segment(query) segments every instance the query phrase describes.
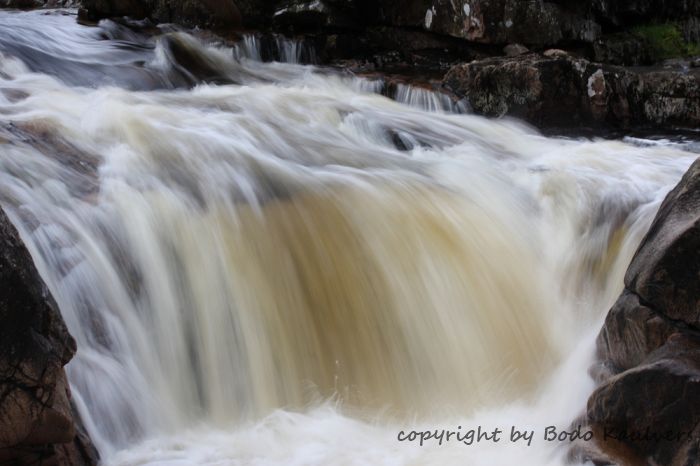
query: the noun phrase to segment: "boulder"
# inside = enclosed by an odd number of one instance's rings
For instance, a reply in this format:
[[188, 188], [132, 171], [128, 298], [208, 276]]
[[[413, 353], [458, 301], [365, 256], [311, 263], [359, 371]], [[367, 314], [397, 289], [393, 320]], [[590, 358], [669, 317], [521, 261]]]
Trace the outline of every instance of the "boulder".
[[[0, 208], [0, 320], [2, 324], [0, 328], [0, 461], [15, 464], [30, 464], [37, 461], [59, 464], [96, 464], [94, 452], [77, 433], [70, 403], [70, 392], [63, 367], [77, 351], [75, 342], [68, 332], [53, 299], [35, 267], [31, 257], [6, 214]], [[69, 463], [63, 461], [71, 455], [75, 458]]]
[[562, 4], [538, 0], [524, 2], [519, 0], [412, 0], [405, 2], [395, 2], [391, 0], [362, 1], [363, 16], [380, 24], [396, 26], [417, 27], [439, 34], [447, 35], [482, 43], [496, 44], [520, 43], [530, 46], [552, 45], [564, 41], [580, 41], [591, 42], [599, 36], [601, 31], [589, 10], [574, 2]]
[[700, 331], [700, 165], [696, 163], [688, 171], [681, 182], [665, 199], [652, 225], [629, 268], [625, 277], [625, 284], [628, 289], [632, 290], [646, 303], [654, 309], [662, 310], [667, 317], [675, 321], [680, 321]]
[[698, 463], [700, 447], [700, 322], [697, 317], [700, 306], [700, 260], [697, 256], [700, 237], [700, 159], [690, 168], [676, 188], [669, 193], [631, 263], [625, 279], [625, 291], [610, 311], [598, 339], [598, 358], [601, 364], [609, 369], [607, 375], [588, 401], [587, 420], [594, 429], [599, 447], [625, 464], [689, 465]]
[[692, 128], [700, 126], [700, 72], [666, 71], [640, 72], [620, 67], [594, 63], [557, 49], [551, 49], [541, 54], [529, 54], [513, 57], [499, 57], [459, 64], [450, 69], [443, 81], [447, 87], [461, 97], [468, 98], [476, 113], [492, 117], [514, 116], [539, 126], [612, 125], [625, 128], [631, 124], [670, 128], [678, 126]]
[[611, 378], [594, 392], [588, 403], [588, 419], [593, 425], [598, 444], [627, 464], [654, 464], [672, 466], [698, 464], [698, 452], [700, 448], [700, 369], [700, 334], [674, 333], [662, 347], [649, 354], [639, 365]]
[[663, 346], [670, 336], [678, 331], [676, 325], [666, 317], [643, 305], [636, 294], [626, 290], [608, 313], [603, 329], [599, 335], [597, 343], [599, 359], [606, 362], [609, 369], [615, 374], [634, 367], [640, 364], [652, 352]]
[[610, 121], [627, 123], [630, 117], [629, 106], [626, 100], [626, 90], [634, 79], [634, 75], [624, 69], [596, 64], [572, 56], [560, 50], [547, 50], [546, 55], [530, 54], [514, 57], [498, 57], [457, 65], [448, 72], [444, 79], [444, 84], [459, 96], [468, 98], [475, 112], [491, 117], [514, 116], [540, 126], [563, 125], [578, 125], [584, 123], [604, 123]]

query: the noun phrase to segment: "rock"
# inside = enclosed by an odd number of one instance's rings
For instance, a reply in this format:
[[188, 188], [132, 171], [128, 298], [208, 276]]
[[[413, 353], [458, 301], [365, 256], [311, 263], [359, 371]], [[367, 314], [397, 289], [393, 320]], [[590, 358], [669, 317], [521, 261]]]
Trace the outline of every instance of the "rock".
[[593, 63], [558, 49], [549, 49], [544, 55], [530, 54], [514, 57], [498, 57], [456, 65], [445, 76], [443, 83], [459, 96], [468, 98], [477, 113], [492, 117], [514, 116], [540, 126], [568, 126], [584, 124], [604, 124], [625, 127], [634, 124], [661, 127], [685, 127], [692, 128], [700, 126], [700, 74], [675, 71], [635, 72], [624, 68]]
[[459, 96], [468, 98], [475, 111], [486, 116], [497, 117], [508, 115], [524, 119], [534, 124], [543, 126], [558, 125], [575, 125], [583, 123], [601, 123], [609, 121], [627, 122], [630, 118], [628, 105], [625, 100], [625, 92], [634, 75], [622, 69], [594, 64], [582, 59], [575, 58], [563, 51], [549, 50], [547, 56], [532, 54], [508, 58], [493, 58], [455, 66], [445, 75], [444, 84]]
[[700, 16], [700, 2], [693, 0], [688, 1], [668, 0], [588, 0], [587, 2], [601, 21], [612, 24], [619, 25], [635, 24], [640, 22], [651, 23], [672, 19], [684, 19], [690, 16]]
[[636, 35], [628, 33], [619, 33], [605, 36], [593, 42], [593, 57], [594, 61], [616, 65], [633, 66], [649, 65], [653, 64], [654, 60], [649, 44], [642, 38]]
[[[76, 350], [75, 342], [68, 332], [60, 315], [56, 304], [33, 264], [32, 258], [19, 237], [18, 233], [4, 212], [0, 210], [0, 318], [3, 324], [0, 328], [0, 461], [10, 461], [14, 464], [28, 464], [38, 458], [46, 462], [52, 457], [56, 460], [63, 454], [56, 451], [57, 444], [68, 453], [72, 448], [69, 444], [77, 445], [75, 423], [69, 401], [70, 395], [63, 366], [71, 359]], [[87, 458], [76, 452], [76, 458], [84, 458], [83, 464], [96, 464], [96, 458]]]
[[159, 39], [164, 54], [178, 80], [193, 86], [203, 82], [217, 84], [239, 84], [228, 75], [220, 63], [211, 59], [208, 55], [201, 53], [200, 44], [189, 35], [181, 33], [170, 33], [164, 35]]
[[189, 26], [195, 26], [215, 28], [238, 28], [242, 23], [241, 14], [233, 0], [82, 0], [83, 11], [80, 19], [95, 21], [105, 18], [126, 16], [136, 19], [152, 18], [159, 22], [174, 22]]
[[608, 375], [588, 400], [587, 419], [595, 430], [599, 447], [625, 464], [645, 464], [684, 465], [697, 464], [700, 447], [700, 323], [698, 319], [700, 307], [700, 264], [698, 249], [700, 242], [700, 159], [690, 168], [676, 188], [670, 192], [662, 204], [652, 225], [634, 257], [625, 277], [625, 291], [610, 311], [598, 339], [599, 366], [610, 368]]
[[520, 44], [510, 44], [505, 46], [503, 50], [504, 55], [508, 57], [513, 57], [523, 55], [529, 52], [528, 48]]
[[606, 362], [612, 373], [616, 374], [641, 364], [648, 354], [664, 345], [669, 336], [679, 331], [678, 327], [666, 317], [641, 304], [638, 296], [631, 292], [625, 291], [615, 304], [608, 314], [603, 328], [598, 338], [597, 346], [599, 359]]
[[480, 58], [487, 56], [481, 49], [459, 39], [431, 34], [424, 31], [390, 27], [370, 27], [360, 32], [347, 31], [342, 33], [329, 35], [325, 45], [320, 48], [322, 57], [337, 64], [337, 60], [353, 59], [371, 63], [374, 69], [382, 68], [391, 73], [398, 72], [397, 67], [406, 73], [415, 75], [430, 74], [440, 78], [449, 68], [462, 61]]
[[696, 44], [700, 43], [700, 17], [689, 17], [680, 22], [680, 29], [683, 37], [686, 42]]
[[599, 36], [602, 31], [590, 12], [575, 3], [560, 4], [538, 0], [524, 2], [520, 0], [412, 0], [405, 2], [395, 2], [391, 0], [362, 1], [363, 17], [373, 18], [376, 23], [395, 26], [419, 27], [429, 31], [482, 43], [495, 44], [520, 43], [531, 46], [554, 44], [564, 41], [578, 41], [591, 42]]
[[152, 5], [150, 0], [82, 0], [83, 14], [83, 19], [95, 21], [103, 18], [129, 16], [135, 19], [142, 19], [147, 17], [152, 11]]
[[573, 56], [568, 52], [564, 50], [560, 49], [556, 49], [552, 48], [554, 49], [548, 49], [543, 52], [543, 56], [547, 57], [548, 58], [568, 58]]
[[677, 127], [696, 128], [700, 127], [700, 72], [670, 71], [656, 71], [640, 73], [635, 87], [631, 89], [629, 97], [630, 105], [635, 105], [634, 113], [640, 123], [663, 127]]
[[195, 26], [219, 29], [226, 29], [239, 28], [242, 24], [241, 14], [233, 0], [155, 0], [150, 16], [158, 22], [171, 22], [191, 26]]
[[39, 8], [43, 6], [43, 2], [40, 0], [0, 0], [0, 8], [30, 9]]
[[695, 335], [675, 333], [666, 344], [652, 353], [638, 366], [612, 378], [594, 392], [588, 403], [588, 418], [593, 423], [599, 446], [613, 453], [626, 464], [655, 464], [671, 466], [697, 464], [697, 452], [700, 447], [700, 349], [700, 335]]
[[700, 331], [700, 164], [696, 163], [688, 171], [681, 182], [665, 199], [652, 225], [629, 268], [625, 278], [625, 285], [653, 308], [663, 311], [666, 316], [673, 320], [682, 322]]
[[271, 25], [276, 6], [279, 2], [276, 0], [236, 0], [236, 4], [240, 12], [244, 26], [249, 27], [265, 28]]
[[352, 1], [312, 0], [288, 0], [274, 13], [273, 20], [276, 25], [293, 28], [295, 32], [301, 31], [318, 30], [323, 28], [338, 29], [358, 28], [355, 6]]

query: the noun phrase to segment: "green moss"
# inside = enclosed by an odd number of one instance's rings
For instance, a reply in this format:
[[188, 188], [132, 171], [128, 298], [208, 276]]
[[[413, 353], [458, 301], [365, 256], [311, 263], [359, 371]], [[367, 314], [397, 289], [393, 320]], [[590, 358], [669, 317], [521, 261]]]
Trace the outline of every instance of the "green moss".
[[646, 41], [650, 46], [653, 58], [660, 60], [675, 58], [686, 57], [700, 54], [700, 43], [689, 43], [685, 41], [678, 26], [673, 23], [664, 23], [662, 24], [653, 24], [638, 26], [633, 29], [632, 32]]

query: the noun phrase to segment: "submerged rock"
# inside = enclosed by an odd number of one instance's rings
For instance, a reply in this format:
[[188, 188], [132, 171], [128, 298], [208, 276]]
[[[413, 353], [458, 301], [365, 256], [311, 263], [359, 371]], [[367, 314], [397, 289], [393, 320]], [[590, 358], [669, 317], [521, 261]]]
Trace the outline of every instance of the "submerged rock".
[[676, 465], [698, 464], [700, 445], [700, 307], [700, 161], [696, 161], [680, 183], [665, 199], [653, 224], [631, 263], [625, 280], [626, 290], [609, 313], [598, 340], [598, 357], [612, 372], [588, 400], [588, 420], [596, 430], [599, 446], [628, 464], [653, 464]]
[[31, 257], [21, 240], [18, 233], [4, 212], [0, 209], [0, 318], [0, 328], [0, 461], [12, 464], [43, 464], [96, 464], [95, 453], [84, 436], [78, 434], [70, 403], [70, 392], [63, 367], [73, 356], [76, 350], [75, 342], [68, 332], [55, 303], [34, 265]]

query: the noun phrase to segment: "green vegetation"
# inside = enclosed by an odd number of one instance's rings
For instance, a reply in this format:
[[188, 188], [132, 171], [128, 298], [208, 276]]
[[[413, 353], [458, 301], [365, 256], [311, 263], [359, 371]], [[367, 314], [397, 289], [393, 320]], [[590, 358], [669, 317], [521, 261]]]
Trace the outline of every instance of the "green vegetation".
[[642, 38], [649, 43], [653, 56], [656, 60], [660, 60], [700, 55], [700, 43], [690, 43], [686, 42], [677, 24], [671, 23], [665, 23], [661, 24], [653, 24], [638, 26], [631, 30], [634, 34]]

